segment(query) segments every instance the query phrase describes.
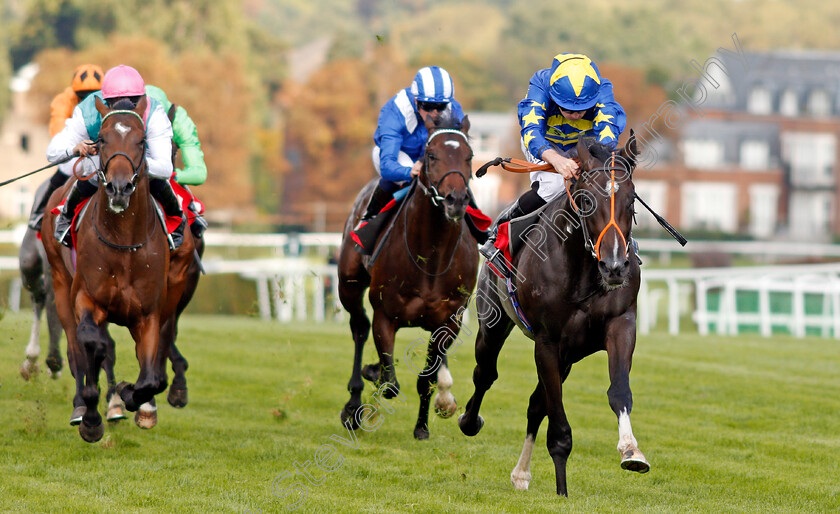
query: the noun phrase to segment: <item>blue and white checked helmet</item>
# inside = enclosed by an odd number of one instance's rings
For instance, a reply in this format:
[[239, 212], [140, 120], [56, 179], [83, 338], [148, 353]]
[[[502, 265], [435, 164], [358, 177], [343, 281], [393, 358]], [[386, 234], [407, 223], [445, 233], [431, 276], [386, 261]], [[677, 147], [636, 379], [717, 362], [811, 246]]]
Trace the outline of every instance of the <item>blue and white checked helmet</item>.
[[423, 102], [448, 103], [453, 99], [454, 93], [454, 85], [451, 77], [445, 69], [437, 66], [429, 66], [420, 69], [417, 73], [411, 85], [411, 93], [417, 100]]

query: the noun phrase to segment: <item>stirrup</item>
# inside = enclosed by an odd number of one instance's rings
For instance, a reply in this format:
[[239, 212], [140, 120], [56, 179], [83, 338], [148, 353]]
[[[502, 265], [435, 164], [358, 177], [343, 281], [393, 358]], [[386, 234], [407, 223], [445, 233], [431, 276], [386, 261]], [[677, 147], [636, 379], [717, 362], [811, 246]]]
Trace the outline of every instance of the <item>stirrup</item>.
[[495, 251], [489, 257], [485, 255], [485, 262], [498, 272], [502, 278], [507, 279], [511, 277], [512, 273], [503, 254], [502, 250], [495, 248]]

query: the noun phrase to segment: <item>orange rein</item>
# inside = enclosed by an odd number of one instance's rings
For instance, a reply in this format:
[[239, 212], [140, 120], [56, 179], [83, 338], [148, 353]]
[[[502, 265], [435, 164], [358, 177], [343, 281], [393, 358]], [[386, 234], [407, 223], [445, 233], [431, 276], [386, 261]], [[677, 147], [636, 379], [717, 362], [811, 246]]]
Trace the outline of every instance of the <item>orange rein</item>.
[[601, 241], [609, 228], [614, 226], [624, 242], [624, 246], [626, 249], [627, 242], [625, 237], [615, 221], [615, 193], [616, 189], [615, 184], [615, 176], [614, 172], [615, 162], [615, 153], [612, 151], [611, 176], [611, 186], [610, 199], [611, 205], [610, 216], [610, 220], [606, 227], [601, 232], [594, 246], [596, 256], [600, 261], [600, 254], [599, 250]]

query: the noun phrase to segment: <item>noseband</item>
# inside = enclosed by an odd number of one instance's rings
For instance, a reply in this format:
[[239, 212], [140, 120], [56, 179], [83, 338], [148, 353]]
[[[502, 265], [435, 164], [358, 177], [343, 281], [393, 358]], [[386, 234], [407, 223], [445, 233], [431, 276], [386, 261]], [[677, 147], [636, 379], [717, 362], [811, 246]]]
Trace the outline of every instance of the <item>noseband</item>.
[[[421, 179], [417, 181], [426, 196], [430, 197], [432, 203], [435, 207], [439, 207], [444, 198], [439, 192], [438, 188], [447, 177], [452, 174], [457, 174], [461, 176], [466, 187], [469, 179], [459, 170], [450, 170], [441, 177], [435, 184], [425, 185]], [[429, 145], [436, 136], [447, 133], [459, 135], [463, 137], [472, 154], [472, 150], [468, 138], [464, 133], [456, 129], [440, 129], [433, 132], [428, 138], [424, 148], [424, 168], [423, 173], [429, 181], [430, 179], [428, 173], [430, 166], [430, 162], [428, 150]]]
[[594, 244], [588, 230], [585, 220], [585, 216], [581, 214], [580, 210], [577, 206], [566, 182], [566, 191], [571, 204], [579, 219], [583, 233], [586, 248], [596, 260], [600, 261], [600, 244], [607, 231], [612, 227], [614, 227], [625, 244], [625, 252], [629, 252], [630, 241], [626, 238], [615, 220], [615, 193], [618, 189], [615, 179], [615, 174], [614, 170], [615, 164], [615, 154], [613, 151], [612, 155], [610, 171], [611, 176], [610, 183], [610, 222], [603, 228]]
[[[128, 160], [132, 167], [134, 174], [130, 181], [132, 186], [136, 186], [145, 160], [146, 140], [144, 135], [141, 144], [141, 159], [136, 165], [130, 156], [123, 152], [116, 152], [110, 155], [104, 162], [100, 161], [100, 167], [97, 171], [99, 178], [102, 183], [103, 187], [109, 185], [105, 173], [108, 165], [114, 157], [121, 156]], [[106, 114], [102, 119], [103, 125], [107, 118], [114, 114], [130, 114], [135, 116], [143, 123], [142, 117], [134, 111], [128, 110], [114, 110]], [[98, 142], [101, 147], [102, 140], [101, 134]]]

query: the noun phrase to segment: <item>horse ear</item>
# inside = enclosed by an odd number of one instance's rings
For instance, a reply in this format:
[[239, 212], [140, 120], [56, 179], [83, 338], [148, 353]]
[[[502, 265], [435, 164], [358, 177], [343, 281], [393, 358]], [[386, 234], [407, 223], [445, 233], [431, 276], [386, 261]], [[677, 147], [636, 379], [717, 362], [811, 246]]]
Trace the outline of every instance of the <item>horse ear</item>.
[[95, 106], [97, 110], [100, 114], [102, 116], [104, 116], [110, 109], [107, 107], [99, 96], [95, 96]]
[[631, 171], [636, 167], [636, 158], [638, 154], [637, 141], [633, 129], [631, 129], [629, 138], [622, 149], [619, 152], [619, 156], [629, 164]]
[[138, 113], [141, 117], [141, 119], [143, 118], [147, 105], [147, 99], [146, 95], [143, 95], [140, 99], [135, 107], [134, 112]]
[[589, 151], [585, 138], [581, 138], [578, 139], [577, 147], [576, 147], [579, 160], [584, 170], [591, 170], [596, 169], [602, 164], [594, 157], [593, 157]]
[[470, 128], [470, 123], [469, 119], [467, 115], [465, 115], [461, 123], [461, 130], [464, 134], [468, 134], [468, 132]]

